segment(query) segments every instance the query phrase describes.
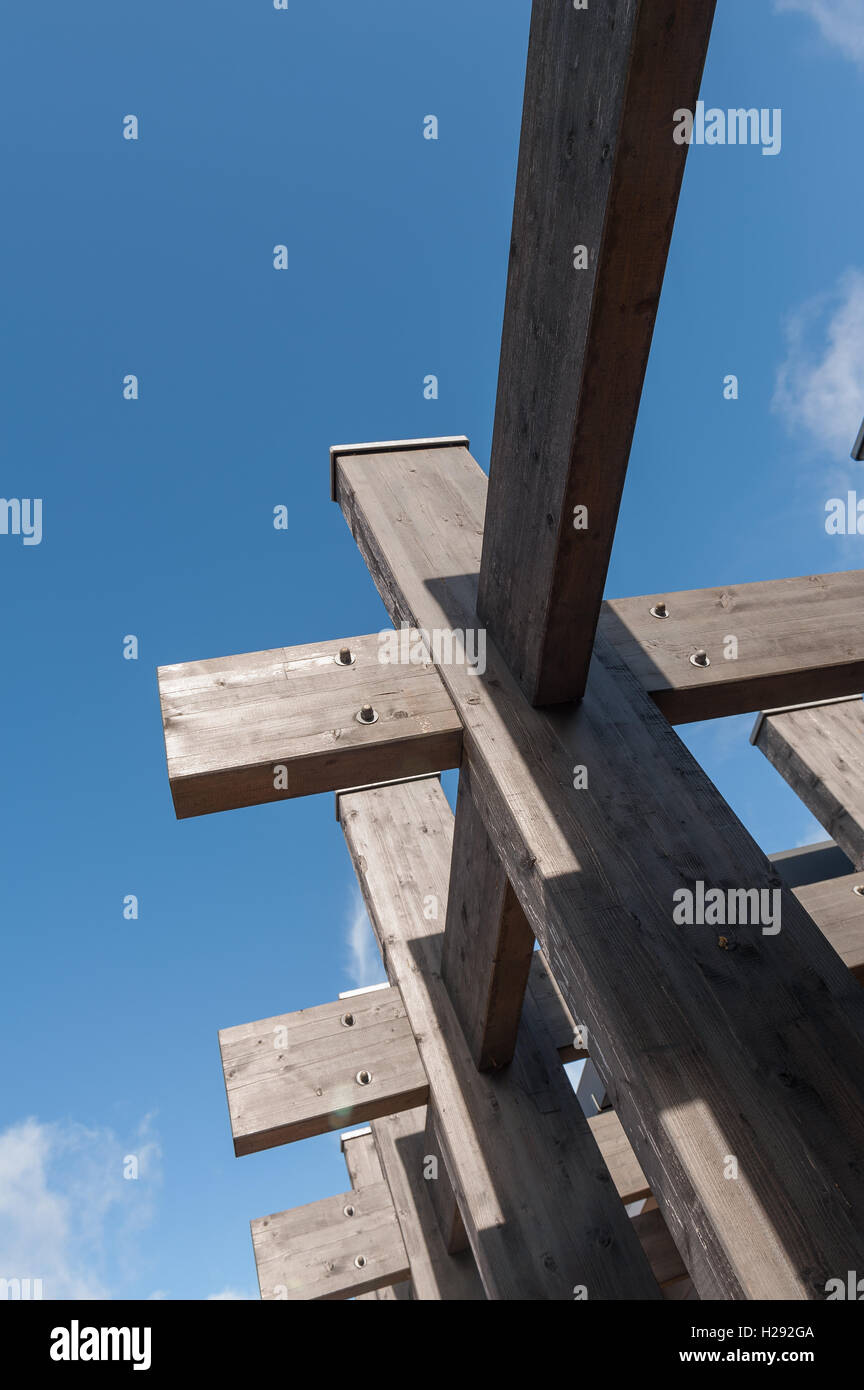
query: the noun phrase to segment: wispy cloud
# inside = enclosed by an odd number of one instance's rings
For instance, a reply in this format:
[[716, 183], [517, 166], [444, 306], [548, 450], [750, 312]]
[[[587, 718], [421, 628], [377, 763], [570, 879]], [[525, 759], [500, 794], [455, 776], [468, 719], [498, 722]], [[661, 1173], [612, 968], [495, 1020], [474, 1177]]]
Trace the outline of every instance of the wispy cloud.
[[231, 1288], [226, 1288], [222, 1292], [208, 1296], [207, 1301], [250, 1301], [257, 1296]]
[[[42, 1279], [45, 1299], [104, 1299], [120, 1295], [115, 1285], [135, 1276], [135, 1236], [152, 1217], [154, 1187], [160, 1179], [161, 1148], [146, 1116], [132, 1141], [124, 1144], [110, 1129], [90, 1129], [76, 1123], [47, 1124], [30, 1117], [0, 1132], [0, 1278]], [[131, 1172], [130, 1156], [138, 1162], [138, 1179], [124, 1178], [124, 1169]]]
[[787, 355], [778, 372], [773, 408], [782, 413], [791, 430], [804, 431], [822, 452], [848, 457], [864, 412], [864, 273], [854, 268], [843, 275], [834, 290], [804, 304], [786, 320]]
[[837, 45], [847, 57], [864, 66], [864, 9], [860, 0], [775, 0], [775, 11], [800, 13], [809, 16], [817, 25], [824, 38], [830, 43]]
[[359, 888], [354, 886], [349, 911], [347, 940], [349, 951], [347, 970], [352, 988], [361, 988], [386, 981], [374, 935]]

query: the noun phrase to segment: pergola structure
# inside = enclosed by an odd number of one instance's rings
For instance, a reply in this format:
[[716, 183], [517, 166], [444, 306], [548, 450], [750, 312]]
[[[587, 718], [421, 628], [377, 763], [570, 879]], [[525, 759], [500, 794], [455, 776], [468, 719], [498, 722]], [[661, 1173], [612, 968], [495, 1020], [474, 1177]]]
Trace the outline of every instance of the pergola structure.
[[[385, 660], [376, 634], [162, 668], [159, 673], [170, 784], [180, 818], [331, 790], [390, 983], [219, 1034], [235, 1151], [241, 1155], [355, 1124], [341, 1139], [351, 1186], [339, 1196], [251, 1223], [263, 1299], [818, 1299], [864, 1257], [864, 881], [864, 707], [863, 572], [601, 601], [687, 150], [673, 140], [673, 112], [696, 105], [715, 0], [534, 0], [489, 483], [462, 437], [334, 447], [330, 484], [394, 623], [424, 634], [419, 660]], [[837, 848], [767, 859], [677, 737], [672, 725], [768, 707], [753, 737], [833, 835]], [[683, 890], [742, 909], [683, 924], [674, 911]], [[435, 645], [434, 635], [486, 634], [485, 669]], [[581, 1106], [561, 1063], [588, 1056], [597, 1105]], [[460, 768], [455, 818], [436, 774]], [[766, 896], [777, 905], [769, 925], [742, 910]]]

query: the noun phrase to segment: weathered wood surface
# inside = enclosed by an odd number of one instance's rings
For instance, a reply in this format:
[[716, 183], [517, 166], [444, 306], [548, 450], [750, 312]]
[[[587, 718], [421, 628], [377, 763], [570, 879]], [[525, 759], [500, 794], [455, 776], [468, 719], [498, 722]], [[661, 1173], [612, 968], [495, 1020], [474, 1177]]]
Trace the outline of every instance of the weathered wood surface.
[[461, 770], [458, 789], [453, 850], [442, 958], [442, 975], [475, 1062], [482, 1071], [508, 1065], [514, 1054], [523, 1001], [536, 940], [471, 799], [470, 771], [466, 763]]
[[380, 1287], [389, 1286], [407, 1279], [410, 1273], [407, 1255], [387, 1184], [383, 1182], [362, 1190], [352, 1191], [308, 1205], [254, 1220], [250, 1223], [261, 1297], [266, 1301], [345, 1300]]
[[832, 946], [860, 984], [864, 984], [864, 873], [856, 872], [845, 876], [795, 888], [795, 895], [823, 932]]
[[[490, 486], [478, 609], [510, 667], [536, 705], [577, 699], [584, 688], [687, 153], [673, 138], [675, 110], [695, 107], [716, 0], [616, 0], [578, 10], [561, 0], [534, 0], [490, 470]], [[574, 530], [573, 509], [587, 506], [588, 529]], [[574, 269], [576, 246], [587, 247], [588, 269]]]
[[759, 717], [752, 736], [753, 741], [785, 779], [857, 869], [864, 867], [864, 702], [859, 695], [853, 698], [817, 705], [766, 711]]
[[[864, 1241], [864, 995], [789, 889], [781, 893], [782, 930], [769, 937], [758, 925], [719, 932], [708, 927], [680, 927], [672, 921], [674, 894], [698, 881], [722, 888], [777, 889], [779, 877], [614, 650], [600, 638], [583, 704], [557, 715], [531, 710], [491, 642], [485, 676], [468, 678], [457, 666], [441, 666], [442, 677], [460, 715], [476, 804], [571, 1011], [589, 1030], [588, 1047], [699, 1293], [708, 1298], [820, 1298], [835, 1270], [854, 1268]], [[337, 467], [338, 498], [392, 618], [425, 627], [473, 627], [486, 480], [466, 449], [440, 450], [341, 460]], [[573, 789], [573, 765], [588, 768], [588, 787]], [[723, 1176], [727, 1154], [739, 1161], [738, 1181]]]
[[[658, 1297], [658, 1290], [552, 1043], [527, 993], [516, 1052], [510, 1067], [495, 1073], [478, 1073], [440, 975], [442, 927], [445, 917], [454, 817], [437, 779], [428, 779], [340, 796], [340, 820], [391, 981], [399, 986], [424, 1063], [446, 1164], [487, 1296], [492, 1299], [570, 1300], [575, 1284], [586, 1284], [592, 1300]], [[437, 899], [440, 921], [424, 916], [424, 907]]]
[[648, 1182], [617, 1116], [614, 1111], [610, 1110], [587, 1118], [587, 1122], [600, 1151], [621, 1200], [625, 1205], [648, 1197], [650, 1193]]
[[831, 839], [816, 844], [797, 847], [792, 850], [769, 854], [769, 860], [775, 866], [785, 882], [794, 889], [799, 887], [823, 882], [829, 879], [848, 875], [854, 866]]
[[[158, 672], [169, 780], [177, 817], [182, 818], [291, 798], [344, 787], [458, 766], [461, 747], [461, 725], [433, 665], [388, 663], [379, 659], [385, 652], [377, 634], [163, 667]], [[356, 717], [365, 704], [378, 714], [377, 722], [361, 723]], [[353, 664], [342, 665], [335, 659], [345, 647], [353, 654]]]
[[[340, 1147], [345, 1160], [352, 1186], [356, 1191], [386, 1181], [370, 1127], [340, 1135]], [[410, 1280], [402, 1280], [398, 1284], [355, 1295], [355, 1301], [408, 1301], [412, 1298]]]
[[450, 1177], [447, 1171], [444, 1147], [440, 1139], [433, 1105], [429, 1105], [426, 1112], [425, 1147], [427, 1156], [433, 1159], [437, 1166], [438, 1176], [436, 1181], [430, 1185], [430, 1196], [438, 1228], [446, 1249], [451, 1255], [460, 1253], [470, 1248], [468, 1237]]
[[432, 1190], [447, 1179], [446, 1173], [433, 1180], [424, 1177], [426, 1117], [421, 1109], [392, 1115], [375, 1121], [373, 1125], [374, 1138], [390, 1190], [409, 1260], [414, 1298], [420, 1301], [440, 1300], [485, 1301], [486, 1296], [470, 1249], [452, 1254], [447, 1250], [432, 1203]]
[[[614, 646], [672, 724], [755, 711], [766, 707], [853, 695], [864, 689], [864, 569], [845, 573], [815, 575], [755, 583], [610, 600], [603, 604], [598, 629]], [[708, 655], [709, 666], [692, 665], [690, 658], [701, 651]], [[659, 619], [650, 612], [662, 604], [669, 616]]]
[[241, 1156], [426, 1103], [429, 1088], [399, 991], [389, 988], [220, 1031], [219, 1038], [235, 1153]]

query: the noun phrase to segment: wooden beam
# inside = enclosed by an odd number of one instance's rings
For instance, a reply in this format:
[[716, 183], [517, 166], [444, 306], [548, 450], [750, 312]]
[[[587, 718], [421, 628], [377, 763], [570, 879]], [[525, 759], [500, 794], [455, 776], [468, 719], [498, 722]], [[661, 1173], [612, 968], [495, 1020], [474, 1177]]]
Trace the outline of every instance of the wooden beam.
[[[621, 0], [580, 10], [559, 0], [534, 0], [531, 26], [480, 584], [478, 610], [509, 665], [535, 705], [578, 699], [583, 693], [687, 153], [673, 138], [676, 109], [695, 109], [716, 0]], [[587, 507], [587, 528], [574, 529], [574, 508]], [[587, 268], [578, 268], [581, 247], [587, 248]]]
[[386, 1176], [408, 1255], [415, 1300], [421, 1301], [440, 1300], [485, 1301], [485, 1293], [470, 1249], [450, 1254], [440, 1232], [432, 1202], [432, 1192], [436, 1184], [424, 1176], [426, 1149], [425, 1143], [426, 1114], [420, 1109], [384, 1117], [374, 1122], [373, 1132], [376, 1145]]
[[[656, 594], [607, 601], [602, 607], [599, 627], [671, 723], [682, 723], [748, 712], [769, 706], [855, 695], [864, 688], [864, 632], [859, 618], [864, 604], [864, 569], [845, 573], [817, 575], [709, 589]], [[690, 660], [703, 652], [710, 665], [695, 665]], [[669, 615], [657, 618], [651, 610]]]
[[480, 1070], [496, 1069], [508, 1064], [513, 1058], [524, 996], [536, 940], [471, 799], [469, 766], [463, 763], [458, 788], [453, 851], [442, 956], [442, 975], [472, 1054]]
[[240, 1156], [301, 1139], [425, 1103], [429, 1090], [408, 1019], [397, 990], [389, 988], [220, 1031], [219, 1038], [235, 1153]]
[[[162, 667], [158, 671], [169, 779], [177, 818], [254, 805], [343, 787], [459, 766], [462, 729], [435, 669], [429, 663], [395, 664], [379, 659], [387, 653], [377, 634], [367, 636]], [[371, 707], [376, 720], [366, 724], [357, 718], [363, 706]], [[340, 651], [351, 654], [349, 664], [339, 662]]]
[[[371, 1126], [340, 1135], [340, 1144], [353, 1189], [357, 1190], [386, 1181], [378, 1155]], [[395, 1285], [382, 1287], [355, 1295], [355, 1301], [411, 1301], [411, 1280], [403, 1280]]]
[[251, 1230], [261, 1298], [266, 1301], [343, 1300], [408, 1279], [411, 1271], [387, 1183], [382, 1183], [252, 1221]]
[[767, 711], [760, 714], [750, 739], [765, 755], [857, 868], [864, 868], [864, 702], [858, 695], [848, 699]]
[[848, 858], [831, 839], [818, 843], [768, 855], [770, 862], [774, 864], [784, 881], [794, 889], [850, 874], [853, 867]]
[[428, 1105], [426, 1114], [425, 1146], [427, 1157], [435, 1161], [436, 1175], [434, 1182], [430, 1182], [429, 1192], [438, 1227], [446, 1249], [451, 1255], [461, 1253], [471, 1247], [446, 1164], [445, 1148], [440, 1139], [433, 1105]]
[[859, 983], [864, 985], [864, 874], [857, 872], [844, 876], [795, 888], [795, 895], [820, 928], [834, 949]]
[[[474, 800], [574, 1017], [587, 1028], [591, 1055], [700, 1295], [709, 1298], [821, 1298], [834, 1270], [853, 1268], [864, 1239], [864, 996], [827, 942], [779, 877], [614, 650], [600, 638], [585, 698], [578, 709], [551, 714], [529, 709], [493, 643], [488, 644], [486, 674], [479, 680], [450, 665], [439, 668], [463, 722]], [[427, 628], [473, 628], [486, 479], [466, 449], [440, 450], [338, 460], [338, 497], [391, 616]], [[767, 936], [759, 924], [721, 931], [673, 922], [676, 895], [700, 881], [711, 887], [780, 891], [782, 930]], [[737, 1159], [739, 1179], [727, 1180], [723, 1164], [730, 1154]], [[587, 785], [574, 787], [574, 767], [587, 770]]]
[[435, 899], [445, 911], [454, 816], [437, 780], [429, 779], [341, 795], [339, 803], [341, 823], [391, 981], [398, 983], [424, 1063], [446, 1161], [480, 1275], [490, 1299], [570, 1300], [575, 1285], [587, 1285], [591, 1299], [656, 1298], [658, 1290], [554, 1048], [527, 995], [515, 1058], [504, 1072], [478, 1073], [441, 977], [441, 923], [424, 915], [424, 906]]

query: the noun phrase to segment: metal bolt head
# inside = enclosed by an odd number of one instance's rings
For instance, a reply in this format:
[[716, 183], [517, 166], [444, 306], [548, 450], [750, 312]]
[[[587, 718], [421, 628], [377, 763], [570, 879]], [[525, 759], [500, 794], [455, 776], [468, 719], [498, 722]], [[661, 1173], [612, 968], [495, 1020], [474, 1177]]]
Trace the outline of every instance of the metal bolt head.
[[355, 1214], [355, 1206], [348, 1204], [343, 1209], [344, 1215], [347, 1217], [353, 1217]]
[[351, 1013], [344, 1013], [341, 1018], [341, 1023], [347, 1027], [353, 1027], [355, 1023], [355, 1016]]
[[336, 663], [345, 666], [354, 664], [355, 658], [349, 647], [344, 647], [339, 650], [337, 656], [333, 658]]
[[355, 1258], [354, 1263], [355, 1267], [359, 1269], [363, 1269], [366, 1265], [367, 1261], [365, 1256], [359, 1255]]
[[702, 668], [707, 668], [710, 664], [710, 660], [707, 653], [703, 650], [698, 650], [690, 656], [689, 660], [692, 665]]
[[365, 1086], [371, 1084], [372, 1078], [372, 1074], [367, 1070], [360, 1070], [356, 1075], [355, 1079], [358, 1085]]
[[378, 714], [370, 704], [364, 704], [356, 716], [357, 721], [364, 724], [371, 724], [378, 721]]
[[852, 892], [859, 896], [864, 897], [864, 884], [859, 884], [852, 887]]
[[649, 611], [652, 616], [659, 619], [665, 619], [669, 617], [669, 613], [665, 601], [660, 601], [651, 607]]

